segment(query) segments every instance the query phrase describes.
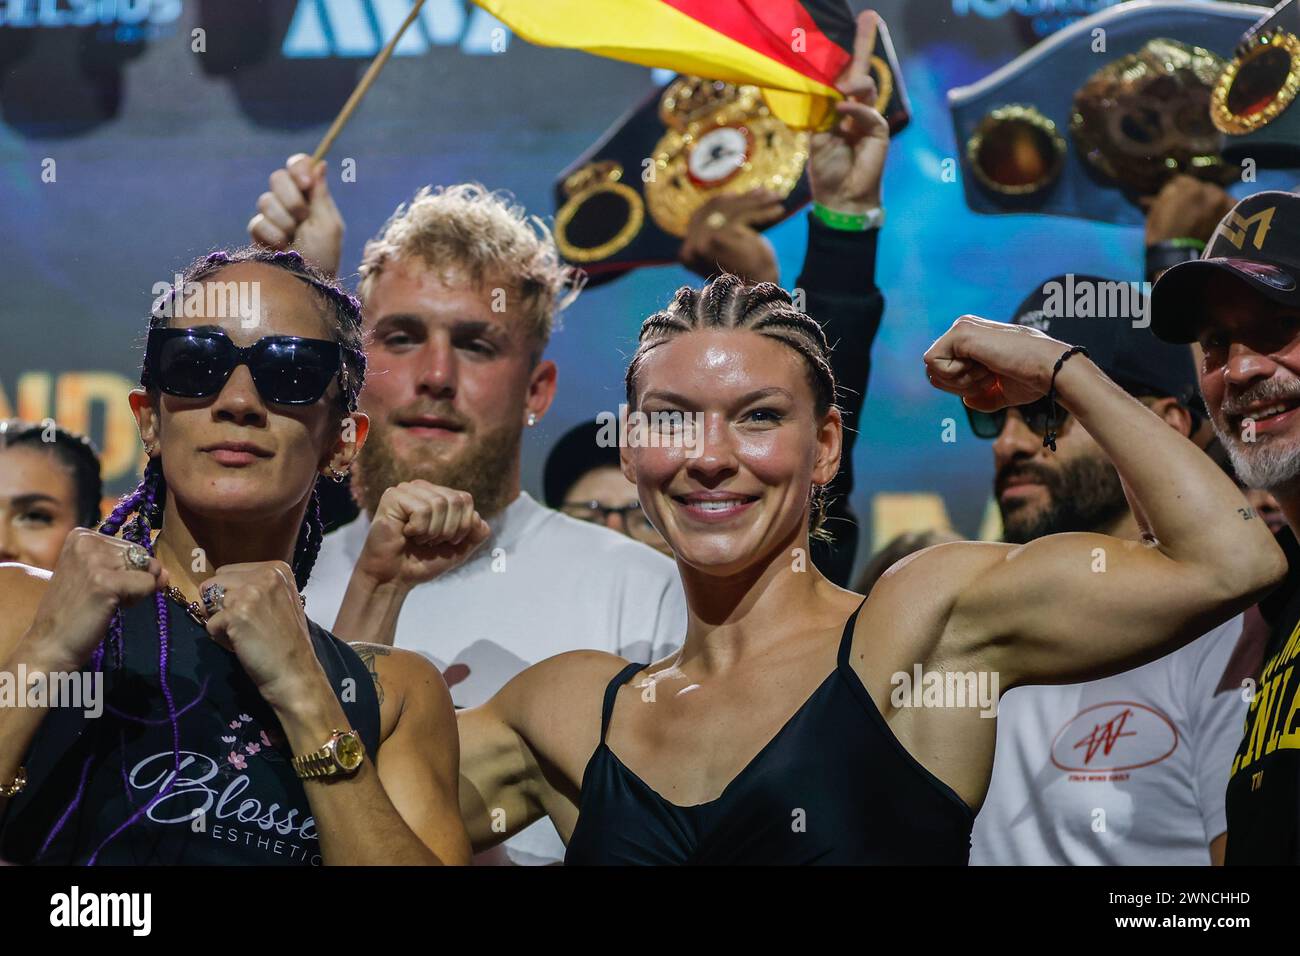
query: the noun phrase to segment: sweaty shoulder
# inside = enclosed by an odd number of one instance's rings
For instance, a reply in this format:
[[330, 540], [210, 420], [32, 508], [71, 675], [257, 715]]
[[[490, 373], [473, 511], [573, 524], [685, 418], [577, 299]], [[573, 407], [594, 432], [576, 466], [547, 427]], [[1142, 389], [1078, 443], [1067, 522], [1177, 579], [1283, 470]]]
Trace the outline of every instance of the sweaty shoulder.
[[6, 658], [17, 641], [30, 625], [50, 579], [52, 572], [17, 563], [0, 563], [0, 661]]
[[628, 661], [614, 654], [592, 650], [581, 650], [559, 654], [529, 667], [509, 681], [495, 697], [491, 705], [519, 729], [563, 726], [567, 729], [580, 729], [588, 724], [598, 730], [604, 690], [615, 675], [629, 665]]

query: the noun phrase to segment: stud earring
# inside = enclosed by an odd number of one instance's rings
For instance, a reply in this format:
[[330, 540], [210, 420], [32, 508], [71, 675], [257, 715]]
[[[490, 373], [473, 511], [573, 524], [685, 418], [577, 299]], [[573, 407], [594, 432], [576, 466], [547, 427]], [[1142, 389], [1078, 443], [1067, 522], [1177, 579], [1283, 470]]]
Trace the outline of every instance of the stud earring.
[[528, 427], [532, 427], [536, 425], [537, 421], [537, 416], [534, 412], [529, 412], [527, 422]]

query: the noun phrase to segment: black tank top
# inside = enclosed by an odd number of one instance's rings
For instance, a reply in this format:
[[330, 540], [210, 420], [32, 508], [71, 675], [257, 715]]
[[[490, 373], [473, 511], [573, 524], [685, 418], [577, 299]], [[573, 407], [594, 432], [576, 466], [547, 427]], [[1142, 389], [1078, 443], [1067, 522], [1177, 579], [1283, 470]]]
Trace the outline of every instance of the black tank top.
[[605, 741], [618, 688], [645, 666], [631, 663], [610, 682], [604, 696], [600, 742], [584, 771], [579, 802], [579, 817], [567, 847], [566, 864], [804, 865], [808, 864], [967, 864], [974, 814], [954, 791], [923, 767], [895, 737], [849, 663], [853, 632], [860, 605], [845, 625], [836, 668], [779, 732], [712, 802], [686, 807], [668, 802], [626, 767], [608, 747]]
[[[170, 792], [98, 852], [97, 864], [156, 865], [200, 864], [320, 865], [320, 847], [306, 794], [290, 763], [291, 753], [278, 720], [232, 652], [220, 647], [177, 603], [169, 601], [170, 651], [167, 676], [179, 718], [180, 772], [176, 775], [172, 729], [160, 683], [157, 605], [148, 599], [123, 610], [123, 655], [119, 666], [111, 649], [103, 662], [103, 715], [88, 719], [83, 708], [51, 708], [37, 733], [25, 763], [29, 781], [23, 793], [9, 801], [0, 823], [0, 858], [17, 863], [85, 864], [113, 832], [175, 779]], [[352, 727], [361, 737], [371, 760], [379, 748], [379, 707], [372, 679], [354, 650], [309, 621], [314, 649]], [[83, 772], [86, 778], [81, 799], [43, 855], [40, 847], [72, 802]]]

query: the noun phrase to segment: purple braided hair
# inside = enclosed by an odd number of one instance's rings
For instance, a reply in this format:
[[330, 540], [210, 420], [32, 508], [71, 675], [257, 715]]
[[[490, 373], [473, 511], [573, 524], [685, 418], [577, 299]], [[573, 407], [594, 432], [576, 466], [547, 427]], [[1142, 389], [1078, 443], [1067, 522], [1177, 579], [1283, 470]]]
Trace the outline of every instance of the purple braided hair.
[[[348, 411], [354, 411], [366, 368], [360, 335], [360, 303], [304, 260], [297, 252], [275, 252], [250, 248], [234, 252], [216, 251], [194, 262], [185, 273], [181, 287], [171, 289], [171, 298], [181, 294], [185, 283], [200, 281], [236, 262], [256, 261], [282, 268], [308, 284], [324, 299], [339, 328], [340, 341], [355, 349], [352, 385], [341, 398]], [[149, 461], [140, 484], [122, 498], [98, 531], [139, 544], [154, 556], [153, 533], [161, 527], [167, 487], [159, 458]], [[160, 683], [172, 732], [173, 774], [158, 793], [109, 834], [88, 858], [88, 865], [94, 865], [105, 848], [173, 790], [180, 771], [179, 713], [169, 681], [170, 611], [165, 592], [156, 593]], [[293, 567], [297, 588], [304, 591], [324, 536], [318, 488], [315, 484], [295, 547]], [[124, 645], [121, 611], [114, 614], [105, 638], [91, 656], [91, 672], [102, 672], [106, 655], [111, 647], [117, 669], [123, 667]], [[74, 797], [47, 835], [36, 857], [41, 859], [82, 802], [94, 754], [93, 748], [83, 763]], [[166, 324], [165, 298], [156, 301], [149, 325]], [[112, 710], [117, 719], [140, 723], [158, 723], [141, 720]], [[129, 803], [134, 805], [125, 776], [122, 783]]]

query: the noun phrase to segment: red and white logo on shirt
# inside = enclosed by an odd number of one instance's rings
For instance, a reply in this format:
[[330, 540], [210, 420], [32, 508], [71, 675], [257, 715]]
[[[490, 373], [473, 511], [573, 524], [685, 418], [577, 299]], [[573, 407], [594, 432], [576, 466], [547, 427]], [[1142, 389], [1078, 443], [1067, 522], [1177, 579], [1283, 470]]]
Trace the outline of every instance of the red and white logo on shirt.
[[1051, 746], [1051, 760], [1056, 767], [1071, 774], [1070, 780], [1107, 780], [1124, 779], [1129, 771], [1156, 764], [1172, 755], [1178, 744], [1178, 733], [1171, 720], [1164, 714], [1150, 706], [1130, 701], [1111, 701], [1090, 706], [1071, 718], [1056, 735]]

